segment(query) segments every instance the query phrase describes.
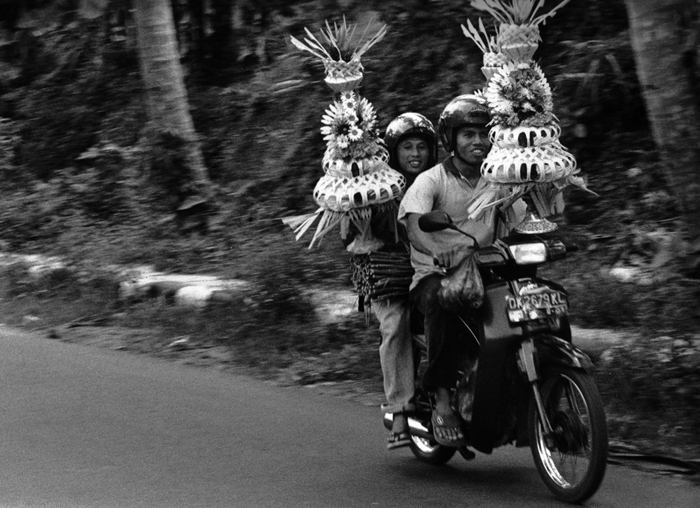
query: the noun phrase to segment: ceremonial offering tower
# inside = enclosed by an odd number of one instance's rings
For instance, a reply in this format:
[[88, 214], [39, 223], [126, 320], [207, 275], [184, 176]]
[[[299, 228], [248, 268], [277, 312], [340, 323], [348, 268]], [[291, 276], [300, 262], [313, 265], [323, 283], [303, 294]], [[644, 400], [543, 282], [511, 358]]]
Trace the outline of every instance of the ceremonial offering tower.
[[544, 218], [563, 211], [562, 189], [571, 184], [587, 190], [577, 168], [576, 160], [559, 141], [561, 130], [553, 111], [552, 92], [542, 70], [532, 58], [540, 42], [539, 25], [570, 0], [565, 0], [542, 16], [536, 14], [544, 4], [544, 0], [472, 0], [471, 5], [488, 12], [495, 18], [498, 26], [496, 35], [490, 35], [480, 18], [477, 29], [470, 21], [462, 28], [465, 35], [474, 41], [484, 54], [482, 70], [488, 81], [484, 93], [492, 117], [490, 135], [493, 147], [480, 168], [484, 183], [478, 190], [477, 196], [469, 205], [470, 216], [476, 218], [487, 208], [499, 205], [504, 209], [520, 198], [524, 198], [528, 206], [528, 218], [514, 229], [521, 233], [543, 233], [554, 230], [558, 226]]
[[313, 197], [320, 208], [313, 214], [284, 221], [294, 227], [298, 239], [319, 219], [316, 230], [309, 247], [313, 247], [326, 234], [338, 225], [342, 239], [346, 239], [352, 225], [357, 233], [347, 249], [354, 253], [370, 252], [382, 245], [372, 235], [370, 224], [373, 214], [396, 206], [396, 200], [402, 193], [406, 183], [404, 177], [388, 165], [389, 155], [379, 136], [376, 113], [369, 101], [358, 94], [356, 90], [363, 78], [363, 67], [360, 61], [361, 56], [385, 36], [386, 26], [381, 26], [370, 39], [365, 40], [370, 24], [363, 34], [355, 33], [356, 26], [347, 24], [344, 18], [342, 24], [327, 25], [318, 39], [307, 29], [303, 42], [291, 36], [291, 41], [297, 48], [310, 53], [322, 61], [326, 71], [325, 83], [334, 91], [334, 101], [323, 115], [321, 131], [327, 144], [322, 163], [324, 174], [315, 186]]

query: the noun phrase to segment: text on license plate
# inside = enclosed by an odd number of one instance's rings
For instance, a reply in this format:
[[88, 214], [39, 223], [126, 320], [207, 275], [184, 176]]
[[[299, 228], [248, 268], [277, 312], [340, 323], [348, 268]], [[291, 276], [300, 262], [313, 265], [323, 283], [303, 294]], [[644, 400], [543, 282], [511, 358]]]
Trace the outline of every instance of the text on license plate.
[[547, 290], [534, 293], [517, 296], [508, 295], [506, 299], [508, 315], [511, 322], [517, 322], [541, 319], [567, 313], [568, 307], [566, 296], [560, 292], [552, 290]]

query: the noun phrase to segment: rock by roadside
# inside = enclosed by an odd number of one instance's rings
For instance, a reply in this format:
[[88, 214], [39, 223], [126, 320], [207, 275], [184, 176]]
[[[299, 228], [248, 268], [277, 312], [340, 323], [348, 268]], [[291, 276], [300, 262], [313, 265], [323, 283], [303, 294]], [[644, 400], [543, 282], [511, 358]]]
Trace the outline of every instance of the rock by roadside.
[[[212, 275], [197, 274], [193, 275], [181, 274], [168, 274], [160, 272], [149, 266], [125, 266], [107, 265], [100, 270], [110, 275], [119, 288], [119, 298], [125, 300], [161, 299], [172, 304], [202, 308], [212, 301], [232, 301], [243, 296], [252, 285], [247, 281], [236, 279], [225, 279]], [[56, 256], [28, 255], [0, 253], [0, 267], [16, 264], [21, 264], [27, 267], [27, 276], [37, 279], [53, 271], [74, 269]]]
[[238, 298], [242, 298], [246, 291], [250, 289], [251, 285], [248, 281], [233, 279], [222, 279], [218, 277], [209, 275], [196, 275], [166, 274], [155, 271], [148, 273], [141, 270], [134, 275], [130, 276], [132, 272], [125, 272], [126, 278], [119, 282], [119, 297], [126, 300], [150, 298], [163, 298], [177, 305], [196, 307], [205, 307], [209, 302], [218, 301], [232, 301]]
[[635, 340], [635, 336], [631, 333], [621, 332], [605, 329], [600, 329], [584, 328], [577, 326], [572, 326], [572, 343], [585, 352], [594, 360], [600, 358], [603, 353], [613, 347], [621, 345], [627, 342]]

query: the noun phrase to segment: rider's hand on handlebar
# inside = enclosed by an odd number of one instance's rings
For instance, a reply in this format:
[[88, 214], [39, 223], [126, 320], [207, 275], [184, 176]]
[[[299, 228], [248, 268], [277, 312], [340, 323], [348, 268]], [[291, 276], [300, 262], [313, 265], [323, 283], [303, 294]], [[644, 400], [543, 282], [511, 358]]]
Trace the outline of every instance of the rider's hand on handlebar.
[[444, 252], [434, 253], [434, 264], [445, 269], [448, 269], [456, 266], [468, 256], [471, 251], [471, 247], [467, 245], [458, 245]]

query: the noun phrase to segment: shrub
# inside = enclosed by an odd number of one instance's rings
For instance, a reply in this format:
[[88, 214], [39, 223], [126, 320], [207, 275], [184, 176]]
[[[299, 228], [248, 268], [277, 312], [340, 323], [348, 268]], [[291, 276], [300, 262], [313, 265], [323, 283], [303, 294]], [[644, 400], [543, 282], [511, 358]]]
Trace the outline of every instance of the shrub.
[[625, 431], [630, 433], [641, 432], [647, 426], [655, 427], [655, 432], [669, 432], [670, 428], [682, 444], [684, 439], [691, 440], [685, 444], [700, 445], [700, 339], [660, 336], [643, 336], [636, 340], [613, 348], [604, 353], [597, 378], [603, 397], [616, 415], [637, 414], [636, 422], [627, 422]]

